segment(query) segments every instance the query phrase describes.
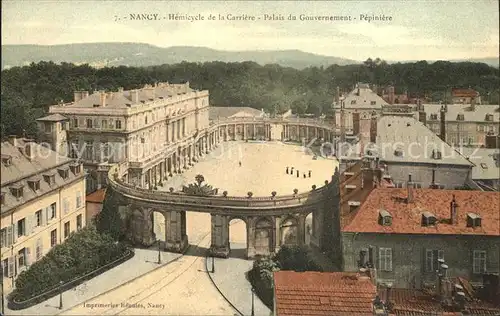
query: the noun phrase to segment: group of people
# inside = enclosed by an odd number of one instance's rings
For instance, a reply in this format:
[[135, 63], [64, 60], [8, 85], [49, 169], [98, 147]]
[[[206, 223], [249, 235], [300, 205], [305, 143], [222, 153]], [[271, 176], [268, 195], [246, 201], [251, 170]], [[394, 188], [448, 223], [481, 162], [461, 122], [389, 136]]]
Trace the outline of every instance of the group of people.
[[[294, 175], [294, 167], [288, 168], [290, 167], [286, 167], [286, 174]], [[297, 168], [296, 173], [297, 178], [301, 177], [300, 176], [300, 172]], [[308, 177], [311, 178], [312, 172], [310, 169], [308, 172]], [[305, 171], [303, 174], [303, 178], [307, 178]]]

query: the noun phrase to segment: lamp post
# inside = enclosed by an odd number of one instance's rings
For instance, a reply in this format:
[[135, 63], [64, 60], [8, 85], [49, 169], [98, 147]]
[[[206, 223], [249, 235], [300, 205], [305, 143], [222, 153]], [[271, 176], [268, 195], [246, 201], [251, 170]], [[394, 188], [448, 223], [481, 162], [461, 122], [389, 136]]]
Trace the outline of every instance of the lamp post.
[[251, 316], [255, 316], [254, 307], [254, 296], [255, 290], [253, 286], [251, 289], [252, 296], [251, 309]]
[[215, 273], [215, 257], [216, 256], [212, 255], [212, 262], [211, 273]]
[[59, 288], [60, 295], [59, 296], [59, 308], [61, 311], [63, 307], [62, 294], [62, 287], [63, 283], [62, 279], [59, 283], [60, 287]]
[[161, 264], [161, 240], [159, 239], [157, 239], [158, 243], [158, 264]]

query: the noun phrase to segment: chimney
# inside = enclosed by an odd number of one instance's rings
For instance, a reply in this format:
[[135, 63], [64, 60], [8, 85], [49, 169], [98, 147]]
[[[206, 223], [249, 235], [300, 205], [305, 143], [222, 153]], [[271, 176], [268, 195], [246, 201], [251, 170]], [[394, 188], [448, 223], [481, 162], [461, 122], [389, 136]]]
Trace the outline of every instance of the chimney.
[[444, 142], [446, 142], [446, 119], [445, 121], [446, 106], [442, 106], [440, 112], [440, 136], [439, 134], [440, 139]]
[[34, 140], [30, 139], [25, 139], [24, 142], [25, 143], [24, 148], [24, 153], [26, 157], [30, 160], [33, 160], [35, 156], [35, 144]]
[[455, 195], [453, 195], [453, 198], [451, 202], [450, 203], [450, 223], [453, 225], [457, 224], [457, 214], [458, 204], [457, 204], [455, 199]]
[[369, 246], [368, 251], [368, 263], [367, 263], [369, 268], [374, 268], [374, 248], [373, 246]]
[[105, 107], [106, 105], [106, 99], [107, 95], [106, 92], [102, 92], [101, 90], [100, 95], [100, 106]]
[[385, 305], [388, 310], [391, 310], [392, 308], [391, 296], [392, 288], [392, 283], [387, 283], [385, 284], [386, 290], [386, 294]]
[[388, 103], [392, 105], [393, 103], [394, 105], [395, 95], [395, 90], [394, 85], [393, 87], [392, 85], [388, 87]]
[[409, 174], [409, 176], [407, 186], [407, 203], [412, 203], [413, 201], [413, 184], [411, 176], [411, 174]]
[[432, 189], [436, 189], [435, 178], [436, 169], [434, 167], [432, 170], [432, 179], [430, 188]]
[[74, 102], [77, 102], [81, 100], [82, 98], [82, 92], [80, 91], [74, 91]]
[[372, 143], [376, 143], [377, 135], [378, 131], [377, 130], [377, 116], [375, 110], [372, 114], [370, 124], [370, 142]]
[[471, 108], [470, 106], [471, 111], [475, 111], [476, 107], [476, 101], [474, 97], [472, 98], [471, 99]]
[[340, 89], [338, 85], [336, 88], [335, 102], [338, 104], [340, 100]]
[[135, 105], [135, 103], [139, 103], [139, 91], [137, 90], [130, 90], [130, 99]]
[[8, 138], [8, 142], [13, 146], [17, 146], [18, 144], [17, 136], [15, 135], [9, 135]]

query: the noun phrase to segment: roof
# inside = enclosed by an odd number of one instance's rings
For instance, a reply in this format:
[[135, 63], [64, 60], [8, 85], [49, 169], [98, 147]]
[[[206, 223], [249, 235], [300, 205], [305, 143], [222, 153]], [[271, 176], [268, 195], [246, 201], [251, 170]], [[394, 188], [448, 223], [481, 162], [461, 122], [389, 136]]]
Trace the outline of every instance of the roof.
[[106, 191], [106, 190], [104, 187], [103, 189], [99, 189], [96, 191], [86, 196], [86, 202], [99, 203], [103, 203], [105, 197]]
[[[445, 121], [457, 121], [458, 114], [463, 114], [464, 119], [462, 120], [465, 122], [486, 122], [486, 114], [493, 114], [493, 122], [500, 122], [500, 112], [498, 111], [499, 105], [491, 105], [479, 104], [475, 105], [474, 111], [471, 110], [471, 104], [452, 104], [447, 106], [447, 111], [445, 114]], [[432, 121], [431, 114], [437, 115], [435, 121], [439, 122], [440, 118], [440, 110], [442, 106], [441, 104], [423, 104], [427, 116], [427, 120]]]
[[471, 161], [475, 165], [472, 169], [472, 176], [471, 176], [473, 180], [492, 180], [500, 178], [500, 149], [462, 147], [460, 149], [461, 153]]
[[330, 316], [337, 315], [347, 316], [352, 315], [360, 316], [367, 315], [373, 315], [373, 300], [376, 295], [376, 288], [369, 278], [359, 278], [356, 273], [340, 272], [334, 272], [330, 273], [322, 272], [309, 272], [279, 271], [274, 273], [275, 302], [276, 306], [277, 316], [294, 315], [326, 315]]
[[[102, 108], [127, 108], [130, 106], [143, 104], [141, 101], [149, 102], [152, 99], [161, 99], [170, 97], [175, 95], [187, 93], [194, 91], [193, 89], [189, 88], [188, 84], [178, 84], [160, 83], [155, 86], [147, 85], [140, 89], [134, 90], [127, 90], [115, 92], [94, 91], [91, 95], [75, 102], [68, 104], [64, 104], [64, 107], [85, 108], [94, 108], [94, 104], [101, 104], [101, 94], [105, 94], [105, 101], [106, 105]], [[132, 95], [133, 95], [132, 91], [137, 91], [139, 102], [134, 102]]]
[[57, 122], [66, 120], [70, 120], [64, 116], [60, 114], [52, 114], [38, 119], [36, 120], [38, 121], [42, 121]]
[[12, 164], [8, 167], [1, 163], [1, 186], [7, 185], [25, 178], [40, 174], [56, 167], [62, 164], [72, 162], [72, 159], [58, 154], [54, 151], [37, 143], [32, 143], [34, 154], [34, 159], [28, 159], [24, 153], [24, 149], [26, 145], [25, 139], [17, 138], [16, 141], [16, 146], [12, 145], [9, 141], [2, 142], [1, 147], [2, 156], [10, 156], [12, 160]]
[[[427, 127], [417, 120], [411, 117], [393, 116], [382, 116], [377, 123], [377, 134], [375, 151], [381, 160], [389, 162], [398, 162], [421, 163], [437, 164], [460, 165], [472, 167], [472, 163], [469, 161], [447, 143], [442, 141], [438, 136]], [[441, 152], [441, 159], [434, 159], [432, 154], [434, 149]], [[403, 154], [399, 157], [396, 152], [398, 148]]]
[[[356, 87], [349, 93], [345, 96], [344, 103], [344, 107], [347, 109], [380, 109], [384, 105], [389, 105], [386, 101], [369, 88], [369, 84], [358, 83]], [[334, 108], [340, 108], [340, 104], [334, 104]]]
[[[418, 189], [413, 189], [413, 203], [406, 203], [407, 192], [406, 188], [376, 188], [371, 192], [350, 223], [344, 227], [343, 232], [374, 233], [412, 234], [451, 234], [500, 236], [500, 194], [493, 192], [458, 190]], [[378, 213], [379, 209], [386, 209], [392, 216], [392, 226], [383, 226], [378, 224]], [[427, 211], [435, 215], [437, 220], [437, 225], [424, 227], [421, 224], [422, 214]], [[481, 216], [482, 220], [481, 227], [467, 227], [467, 213], [475, 213]], [[450, 212], [450, 205], [454, 195], [457, 205], [457, 224], [449, 224]]]
[[466, 89], [456, 88], [454, 89], [452, 89], [452, 96], [455, 97], [477, 97], [479, 96], [479, 92], [475, 91], [475, 90], [470, 88]]
[[243, 117], [261, 117], [263, 113], [262, 110], [255, 109], [250, 107], [219, 107], [209, 106], [209, 119], [214, 120], [220, 118]]

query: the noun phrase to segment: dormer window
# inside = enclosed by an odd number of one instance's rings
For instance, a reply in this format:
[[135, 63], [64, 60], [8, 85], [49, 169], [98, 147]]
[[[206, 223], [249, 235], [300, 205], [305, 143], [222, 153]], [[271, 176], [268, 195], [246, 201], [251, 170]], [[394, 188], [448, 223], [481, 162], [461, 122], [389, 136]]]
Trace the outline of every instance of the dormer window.
[[65, 169], [58, 169], [59, 175], [62, 177], [60, 178], [67, 179], [69, 175], [69, 171], [66, 167]]
[[464, 121], [464, 114], [458, 114], [457, 117], [457, 121]]
[[387, 211], [383, 209], [379, 210], [379, 224], [383, 226], [391, 226], [392, 224], [392, 218], [391, 214]]
[[371, 101], [370, 104], [372, 105], [376, 105], [376, 101]]
[[351, 212], [356, 210], [361, 204], [359, 201], [348, 201], [348, 204]]
[[493, 115], [491, 114], [486, 114], [485, 119], [485, 121], [493, 121]]
[[36, 191], [40, 190], [40, 180], [38, 179], [31, 179], [33, 180], [28, 180], [28, 184], [31, 189], [36, 192]]
[[3, 205], [5, 204], [5, 192], [1, 192], [0, 195], [0, 204]]
[[93, 123], [92, 119], [87, 119], [86, 122], [87, 128], [91, 128], [93, 127]]
[[356, 100], [351, 100], [351, 105], [355, 105], [356, 104]]
[[481, 219], [480, 215], [473, 213], [467, 213], [467, 227], [481, 227]]
[[11, 187], [11, 191], [12, 195], [18, 199], [22, 197], [23, 195], [23, 187], [25, 187], [21, 184], [18, 184]]
[[433, 150], [432, 153], [432, 158], [435, 159], [442, 159], [442, 155], [441, 151], [437, 150]]
[[394, 151], [394, 155], [397, 157], [403, 157], [403, 153], [402, 149], [397, 149]]
[[71, 172], [75, 175], [76, 175], [80, 174], [81, 170], [81, 165], [77, 163], [74, 163], [70, 165]]
[[437, 221], [435, 215], [429, 212], [424, 212], [422, 215], [422, 226], [433, 226], [435, 225]]
[[9, 155], [1, 155], [2, 163], [5, 164], [3, 165], [7, 167], [11, 165], [12, 165], [12, 157]]
[[482, 163], [480, 164], [483, 169], [488, 169], [488, 167], [486, 163]]
[[437, 114], [431, 114], [430, 116], [430, 120], [437, 120], [438, 119]]
[[44, 181], [48, 184], [51, 185], [55, 183], [55, 175], [53, 174], [44, 174], [43, 177], [44, 177]]

